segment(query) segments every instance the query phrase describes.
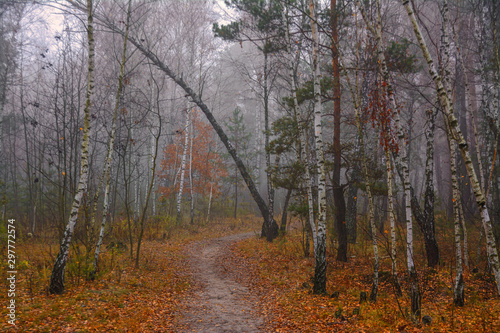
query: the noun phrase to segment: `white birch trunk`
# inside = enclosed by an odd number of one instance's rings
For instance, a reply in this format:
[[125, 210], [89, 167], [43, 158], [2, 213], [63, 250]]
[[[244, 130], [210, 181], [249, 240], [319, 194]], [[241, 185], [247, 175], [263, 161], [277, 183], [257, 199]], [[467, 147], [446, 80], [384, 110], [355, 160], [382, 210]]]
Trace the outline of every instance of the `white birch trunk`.
[[90, 116], [91, 99], [93, 94], [94, 84], [94, 62], [95, 55], [93, 25], [93, 7], [92, 0], [87, 0], [87, 27], [88, 49], [88, 71], [86, 101], [84, 111], [84, 122], [82, 143], [81, 152], [81, 163], [80, 174], [77, 191], [73, 201], [69, 219], [60, 246], [60, 250], [53, 267], [49, 291], [53, 294], [61, 294], [64, 290], [64, 279], [65, 269], [68, 258], [70, 246], [74, 230], [78, 217], [78, 212], [82, 201], [87, 191], [88, 181], [88, 172], [89, 166], [88, 161], [89, 137], [91, 129]]
[[418, 22], [408, 0], [401, 0], [408, 14], [413, 26], [414, 32], [420, 46], [423, 55], [428, 65], [429, 72], [436, 86], [437, 92], [441, 107], [448, 121], [452, 138], [457, 142], [459, 148], [466, 167], [476, 200], [480, 212], [482, 217], [482, 222], [486, 237], [488, 257], [495, 277], [497, 288], [497, 292], [500, 296], [500, 265], [491, 223], [484, 193], [481, 188], [475, 171], [472, 162], [467, 143], [458, 126], [458, 122], [453, 112], [453, 108], [450, 101], [450, 97], [444, 89], [442, 79], [435, 69], [433, 60], [430, 54], [425, 41], [422, 36]]
[[[6, 96], [7, 84], [7, 79], [9, 66], [3, 63], [6, 57], [5, 52], [0, 52], [0, 69], [3, 73], [2, 74], [5, 79], [0, 82], [0, 158], [4, 159], [3, 154], [3, 143], [2, 145], [3, 139], [3, 119]], [[4, 179], [4, 171], [0, 171], [0, 179]], [[3, 207], [3, 211], [5, 214], [6, 203], [4, 203]], [[32, 233], [35, 236], [34, 232], [35, 228], [33, 222]], [[2, 220], [4, 220], [4, 216], [2, 216]]]
[[453, 209], [454, 213], [454, 233], [455, 239], [456, 261], [456, 274], [454, 290], [454, 303], [459, 306], [464, 306], [464, 287], [462, 263], [461, 240], [461, 235], [460, 210], [461, 200], [458, 185], [456, 166], [456, 144], [448, 133], [448, 141], [450, 153], [451, 183], [452, 182]]
[[411, 201], [411, 188], [408, 163], [408, 148], [395, 99], [394, 94], [384, 53], [384, 49], [382, 43], [382, 29], [381, 20], [380, 1], [376, 0], [377, 19], [376, 26], [373, 27], [364, 10], [359, 0], [356, 3], [361, 12], [366, 25], [375, 37], [377, 41], [377, 57], [386, 87], [386, 91], [392, 112], [392, 117], [395, 123], [398, 139], [401, 146], [401, 154], [395, 154], [398, 162], [402, 167], [403, 181], [405, 204], [405, 212], [407, 236], [407, 268], [410, 276], [411, 284], [412, 319], [415, 320], [420, 317], [420, 295], [417, 284], [417, 275], [414, 262], [413, 251], [413, 231]]
[[317, 294], [322, 294], [326, 292], [326, 199], [326, 179], [324, 153], [323, 154], [322, 117], [321, 91], [320, 82], [321, 75], [319, 63], [319, 35], [318, 26], [316, 20], [316, 10], [314, 0], [310, 0], [309, 4], [313, 42], [313, 52], [312, 56], [313, 60], [314, 80], [314, 127], [316, 147], [317, 168], [318, 176], [318, 218], [316, 235], [317, 239], [317, 246], [315, 252], [315, 269], [314, 286], [313, 291]]
[[308, 220], [312, 233], [314, 254], [316, 251], [318, 246], [317, 241], [317, 231], [316, 224], [314, 216], [314, 207], [313, 196], [312, 187], [313, 189], [312, 178], [310, 173], [309, 152], [309, 145], [307, 140], [306, 128], [300, 129], [301, 133], [302, 149], [303, 162], [305, 167], [305, 179], [307, 191], [308, 213]]
[[402, 145], [401, 150], [401, 154], [395, 154], [402, 168], [403, 174], [403, 181], [405, 200], [405, 212], [407, 231], [407, 264], [409, 273], [415, 271], [413, 256], [413, 231], [412, 220], [411, 201], [410, 184], [407, 151], [407, 145], [403, 129], [395, 100], [391, 82], [384, 53], [384, 49], [382, 43], [382, 37], [380, 11], [380, 4], [378, 0], [376, 1], [377, 11], [377, 22], [376, 27], [373, 27], [368, 19], [362, 6], [358, 0], [357, 0], [357, 4], [369, 29], [376, 38], [377, 42], [377, 54], [382, 73], [387, 90], [387, 94], [392, 111], [393, 120], [395, 121], [396, 130], [400, 145]]
[[393, 278], [393, 282], [395, 286], [397, 294], [401, 296], [401, 288], [398, 276], [397, 263], [397, 249], [396, 230], [394, 210], [394, 201], [392, 187], [392, 168], [391, 163], [389, 149], [385, 148], [386, 164], [387, 179], [388, 193], [388, 215], [390, 224], [391, 252], [392, 272]]
[[181, 159], [181, 172], [179, 186], [179, 191], [177, 197], [177, 225], [181, 225], [181, 211], [182, 197], [184, 186], [185, 171], [189, 139], [190, 113], [190, 110], [186, 109], [186, 122], [184, 131], [185, 139], [182, 158]]
[[129, 0], [128, 5], [126, 26], [120, 70], [118, 81], [118, 87], [115, 99], [115, 103], [112, 121], [112, 125], [106, 158], [104, 171], [103, 173], [106, 180], [102, 219], [97, 243], [94, 256], [93, 269], [90, 273], [90, 277], [94, 278], [98, 268], [98, 261], [103, 240], [107, 218], [109, 213], [109, 198], [111, 178], [111, 168], [114, 150], [114, 145], [116, 130], [116, 123], [120, 101], [121, 94], [123, 87], [124, 70], [126, 61], [127, 39], [130, 20], [131, 6], [131, 0]]
[[[282, 17], [284, 22], [286, 22], [285, 36], [286, 40], [287, 53], [286, 57], [287, 59], [288, 69], [291, 85], [291, 92], [293, 99], [293, 105], [294, 117], [297, 122], [297, 126], [299, 133], [299, 137], [297, 147], [297, 159], [301, 164], [305, 165], [305, 179], [307, 191], [308, 211], [308, 222], [313, 234], [313, 249], [315, 254], [317, 246], [316, 232], [316, 228], [314, 216], [314, 206], [312, 194], [312, 181], [309, 169], [307, 146], [307, 136], [305, 132], [306, 130], [299, 121], [299, 116], [296, 79], [294, 73], [294, 64], [291, 46], [292, 45], [289, 32], [288, 11], [288, 7], [286, 7], [286, 11], [282, 11]], [[307, 231], [305, 236], [309, 238], [309, 234]], [[307, 245], [308, 243], [308, 238], [307, 239]]]
[[[497, 133], [500, 133], [499, 105], [500, 91], [500, 73], [500, 65], [499, 63], [497, 71], [494, 71], [493, 88], [493, 103], [491, 115], [497, 131]], [[485, 190], [485, 195], [488, 204], [492, 203], [492, 194], [490, 190], [491, 189], [492, 181], [498, 148], [498, 134], [494, 137], [493, 152], [490, 165], [491, 165], [490, 173], [486, 184], [484, 188]], [[500, 61], [499, 58], [498, 52], [496, 50], [495, 56], [497, 62]], [[497, 50], [498, 47], [495, 41], [494, 45], [494, 49]], [[494, 27], [494, 33], [496, 36], [496, 30]]]
[[463, 234], [463, 260], [465, 267], [469, 268], [468, 249], [468, 235], [466, 226], [465, 221], [465, 216], [463, 210], [463, 205], [460, 199], [459, 206], [459, 212], [461, 229]]
[[[442, 64], [444, 71], [444, 77], [445, 86], [448, 96], [451, 96], [452, 92], [450, 79], [451, 73], [450, 68], [450, 47], [448, 29], [448, 0], [443, 0], [442, 17], [442, 33], [441, 54], [443, 54], [444, 64]], [[460, 226], [463, 231], [464, 239], [464, 248], [463, 257], [465, 265], [468, 266], [467, 249], [468, 245], [466, 228], [460, 191], [458, 189], [458, 183], [454, 185], [457, 186], [456, 193], [453, 191], [453, 201], [455, 224], [458, 220], [459, 230], [460, 233]], [[457, 57], [461, 64], [462, 68], [469, 105], [467, 109], [470, 109], [470, 103], [471, 103], [465, 67], [461, 58], [457, 39], [455, 42], [456, 45]], [[453, 181], [458, 182], [456, 174], [456, 145], [449, 142], [450, 150], [453, 149], [452, 155], [454, 159], [453, 164], [449, 164], [452, 169], [452, 192], [453, 190]], [[457, 265], [457, 274], [456, 287], [458, 284], [458, 272], [460, 269], [460, 276], [462, 280], [462, 262]], [[457, 299], [457, 293], [455, 290], [455, 303], [457, 304], [461, 303]], [[457, 253], [457, 261], [460, 254], [460, 261], [462, 261], [462, 252]], [[459, 237], [459, 246], [461, 246], [460, 239], [460, 234]], [[453, 139], [448, 136], [448, 141]], [[453, 24], [451, 27], [454, 33]], [[463, 288], [463, 280], [462, 283], [462, 290]], [[455, 174], [453, 177], [453, 171]]]
[[194, 201], [193, 182], [192, 168], [193, 156], [193, 141], [194, 137], [193, 122], [190, 122], [190, 139], [189, 166], [189, 170], [190, 192], [190, 224], [194, 224]]

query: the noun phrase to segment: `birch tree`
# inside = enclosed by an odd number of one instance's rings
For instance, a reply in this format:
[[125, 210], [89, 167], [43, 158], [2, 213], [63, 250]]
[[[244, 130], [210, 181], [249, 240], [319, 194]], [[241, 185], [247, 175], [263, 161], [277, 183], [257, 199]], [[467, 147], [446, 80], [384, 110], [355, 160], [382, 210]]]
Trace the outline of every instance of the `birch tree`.
[[400, 147], [401, 153], [396, 154], [396, 159], [402, 169], [404, 193], [405, 205], [406, 231], [407, 267], [410, 278], [411, 289], [410, 294], [412, 319], [416, 320], [420, 318], [421, 305], [420, 304], [420, 294], [417, 283], [417, 275], [414, 262], [413, 251], [413, 232], [410, 183], [408, 163], [408, 149], [397, 106], [395, 99], [394, 92], [391, 82], [382, 44], [382, 31], [380, 1], [375, 2], [377, 17], [375, 28], [369, 20], [360, 2], [356, 1], [357, 5], [361, 12], [366, 25], [376, 39], [377, 45], [377, 57], [383, 79], [383, 84], [386, 88], [386, 92], [392, 112]]
[[412, 25], [414, 33], [416, 37], [424, 58], [426, 60], [429, 73], [436, 87], [438, 99], [441, 107], [449, 125], [450, 134], [460, 150], [473, 190], [477, 205], [481, 214], [481, 218], [486, 238], [487, 246], [488, 259], [495, 277], [498, 295], [500, 295], [500, 265], [494, 235], [485, 197], [478, 180], [476, 172], [474, 168], [467, 143], [458, 125], [458, 122], [453, 112], [453, 108], [450, 100], [451, 97], [444, 88], [442, 79], [435, 69], [434, 62], [428, 48], [420, 29], [420, 25], [417, 21], [414, 11], [411, 6], [409, 0], [402, 0], [402, 3], [406, 10]]
[[90, 119], [90, 114], [91, 102], [94, 86], [94, 61], [95, 56], [94, 43], [93, 16], [93, 5], [92, 0], [87, 0], [87, 25], [86, 29], [87, 33], [88, 53], [88, 65], [87, 88], [86, 99], [84, 111], [84, 120], [83, 135], [81, 153], [81, 159], [80, 174], [77, 191], [74, 198], [68, 223], [66, 227], [60, 247], [59, 253], [54, 264], [52, 272], [49, 290], [51, 294], [61, 294], [64, 290], [64, 279], [65, 269], [69, 254], [69, 250], [75, 226], [78, 218], [78, 214], [81, 203], [87, 191], [88, 181], [88, 174], [89, 166], [88, 161], [89, 153], [88, 155], [89, 137], [91, 128]]
[[95, 250], [92, 272], [89, 273], [91, 278], [95, 277], [98, 267], [98, 261], [103, 240], [107, 220], [109, 212], [109, 200], [111, 180], [111, 168], [113, 156], [116, 132], [116, 123], [123, 86], [124, 73], [126, 61], [127, 44], [128, 40], [127, 39], [129, 30], [131, 10], [131, 0], [129, 0], [128, 4], [125, 34], [123, 42], [123, 46], [122, 57], [120, 65], [120, 72], [118, 80], [118, 88], [116, 94], [110, 135], [103, 173], [103, 177], [105, 178], [105, 186], [102, 219], [98, 239]]
[[313, 44], [312, 58], [314, 89], [314, 128], [316, 148], [315, 149], [317, 162], [318, 184], [318, 219], [317, 224], [314, 228], [316, 233], [315, 262], [315, 270], [313, 291], [317, 294], [322, 294], [326, 292], [326, 211], [326, 181], [325, 162], [323, 148], [322, 121], [322, 114], [321, 91], [320, 80], [321, 74], [319, 60], [319, 44], [320, 46], [318, 26], [316, 19], [316, 8], [314, 0], [309, 0], [309, 9], [311, 24]]
[[393, 279], [393, 283], [396, 289], [396, 292], [399, 297], [402, 294], [401, 287], [398, 276], [397, 261], [397, 253], [396, 230], [396, 223], [394, 211], [394, 202], [392, 186], [392, 179], [393, 175], [391, 161], [391, 157], [389, 149], [385, 149], [386, 168], [387, 180], [388, 194], [387, 192], [388, 202], [388, 214], [390, 226], [391, 249], [390, 253], [391, 261], [391, 268]]
[[[462, 203], [457, 174], [457, 167], [456, 144], [451, 134], [449, 120], [445, 118], [445, 122], [448, 145], [450, 153], [450, 164], [453, 208], [454, 234], [455, 247], [456, 269], [456, 275], [454, 287], [454, 295], [453, 299], [456, 306], [464, 306], [464, 286], [462, 262], [461, 237], [461, 221], [463, 214], [461, 214]], [[442, 63], [439, 64], [442, 72], [447, 95], [451, 96], [452, 89], [450, 79], [451, 73], [450, 68], [450, 46], [448, 30], [448, 1], [444, 0], [442, 8], [442, 31], [440, 52], [441, 50]]]
[[282, 11], [282, 19], [285, 24], [285, 37], [286, 53], [285, 57], [287, 66], [287, 69], [291, 87], [290, 92], [292, 96], [293, 107], [293, 118], [297, 125], [298, 135], [295, 142], [296, 146], [296, 153], [297, 161], [305, 167], [305, 182], [307, 197], [308, 211], [306, 227], [306, 253], [309, 253], [309, 230], [312, 230], [314, 254], [316, 251], [317, 244], [316, 231], [316, 227], [314, 215], [314, 207], [312, 191], [313, 186], [310, 171], [307, 136], [305, 122], [299, 110], [299, 106], [297, 94], [296, 64], [298, 64], [300, 56], [300, 44], [295, 55], [292, 50], [292, 41], [290, 35], [289, 10], [289, 6], [283, 5], [286, 7]]
[[184, 137], [185, 137], [182, 156], [181, 161], [180, 172], [179, 191], [177, 195], [177, 201], [176, 210], [177, 214], [176, 221], [177, 225], [181, 225], [182, 217], [181, 213], [182, 205], [182, 199], [184, 187], [184, 181], [186, 169], [187, 157], [189, 139], [190, 119], [190, 110], [186, 109], [186, 120], [184, 128]]
[[190, 193], [190, 225], [194, 224], [194, 205], [193, 172], [192, 168], [193, 164], [193, 148], [194, 128], [193, 126], [194, 118], [192, 123], [191, 121], [190, 128], [190, 138], [189, 151], [190, 149], [189, 156], [189, 171]]
[[456, 144], [452, 137], [448, 133], [448, 141], [450, 153], [450, 161], [453, 203], [453, 209], [454, 213], [453, 217], [454, 223], [454, 235], [456, 259], [456, 274], [454, 288], [454, 295], [453, 299], [456, 306], [464, 306], [464, 286], [462, 262], [461, 239], [461, 232], [460, 213], [459, 206], [461, 205], [458, 184], [456, 162]]

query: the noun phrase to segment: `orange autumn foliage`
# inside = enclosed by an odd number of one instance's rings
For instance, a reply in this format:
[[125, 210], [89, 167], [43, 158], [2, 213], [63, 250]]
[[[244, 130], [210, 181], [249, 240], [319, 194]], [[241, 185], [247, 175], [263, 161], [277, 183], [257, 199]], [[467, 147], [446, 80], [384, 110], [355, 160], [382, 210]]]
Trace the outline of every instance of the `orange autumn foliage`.
[[[192, 150], [191, 163], [193, 183], [193, 192], [203, 195], [209, 195], [211, 188], [213, 196], [217, 196], [220, 192], [222, 182], [222, 178], [227, 176], [227, 172], [224, 166], [221, 156], [216, 150], [215, 132], [210, 125], [206, 123], [201, 119], [199, 110], [194, 109], [190, 115], [191, 119], [189, 145], [193, 139]], [[166, 199], [179, 192], [179, 179], [185, 133], [183, 128], [179, 128], [176, 133], [173, 143], [168, 145], [164, 150], [164, 156], [158, 176], [161, 180], [161, 184], [158, 189], [162, 199]], [[189, 175], [189, 166], [190, 150], [188, 146], [186, 165], [186, 175]], [[187, 186], [184, 186], [184, 193], [189, 193], [189, 177], [187, 176]]]

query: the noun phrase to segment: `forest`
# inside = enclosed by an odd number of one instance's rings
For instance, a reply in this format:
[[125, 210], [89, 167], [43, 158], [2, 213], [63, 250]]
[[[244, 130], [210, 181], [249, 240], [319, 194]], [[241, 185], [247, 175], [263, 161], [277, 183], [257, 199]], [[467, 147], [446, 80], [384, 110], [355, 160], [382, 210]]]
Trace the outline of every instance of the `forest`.
[[0, 5], [0, 158], [1, 318], [0, 329], [14, 332], [500, 332], [500, 156], [500, 1], [491, 0], [1, 0]]

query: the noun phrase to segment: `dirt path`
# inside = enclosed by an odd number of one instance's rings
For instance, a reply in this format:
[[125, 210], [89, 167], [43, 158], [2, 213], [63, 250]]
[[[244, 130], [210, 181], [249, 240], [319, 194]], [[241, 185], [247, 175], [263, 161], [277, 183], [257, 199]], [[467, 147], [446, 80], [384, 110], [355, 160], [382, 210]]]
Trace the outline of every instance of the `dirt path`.
[[257, 307], [257, 297], [250, 292], [248, 288], [237, 282], [234, 277], [242, 272], [235, 271], [231, 265], [224, 265], [224, 257], [228, 256], [230, 245], [237, 241], [254, 236], [254, 233], [247, 233], [194, 243], [189, 250], [190, 259], [195, 279], [199, 284], [197, 292], [187, 300], [188, 304], [183, 324], [187, 327], [183, 332], [260, 332], [259, 327], [264, 323]]

